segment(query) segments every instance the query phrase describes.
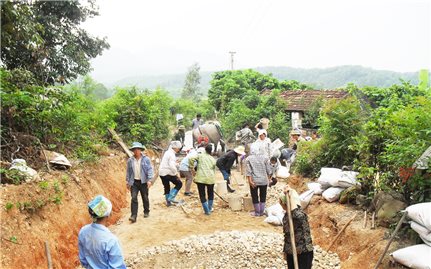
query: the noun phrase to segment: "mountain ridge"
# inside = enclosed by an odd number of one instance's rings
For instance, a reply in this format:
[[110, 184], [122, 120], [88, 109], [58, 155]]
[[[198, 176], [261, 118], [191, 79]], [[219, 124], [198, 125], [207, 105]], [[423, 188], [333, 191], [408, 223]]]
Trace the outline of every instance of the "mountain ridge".
[[[345, 65], [336, 67], [320, 68], [298, 68], [283, 66], [272, 66], [249, 68], [265, 74], [271, 74], [276, 78], [280, 80], [296, 80], [318, 89], [331, 89], [344, 87], [349, 83], [353, 83], [359, 86], [367, 86], [388, 87], [394, 84], [400, 83], [400, 79], [416, 84], [418, 83], [418, 72], [398, 72], [386, 70], [378, 70], [366, 67], [355, 65]], [[123, 78], [112, 83], [106, 83], [106, 86], [111, 87], [120, 86], [118, 87], [133, 86], [149, 89], [162, 88], [171, 93], [174, 97], [178, 97], [181, 93], [186, 73], [176, 73], [178, 74], [132, 76]], [[205, 95], [210, 86], [211, 74], [218, 71], [205, 71], [201, 73], [201, 87]]]

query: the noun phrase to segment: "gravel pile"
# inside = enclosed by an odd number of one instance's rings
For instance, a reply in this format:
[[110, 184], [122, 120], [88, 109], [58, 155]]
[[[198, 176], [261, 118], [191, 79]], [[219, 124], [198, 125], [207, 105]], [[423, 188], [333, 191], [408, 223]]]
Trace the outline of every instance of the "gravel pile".
[[[209, 235], [199, 236], [195, 235], [179, 240], [171, 241], [159, 246], [150, 247], [133, 254], [126, 260], [126, 264], [131, 268], [243, 268], [286, 268], [286, 263], [282, 257], [283, 237], [281, 234], [266, 232], [238, 231], [230, 232], [219, 232]], [[332, 269], [337, 269], [341, 268], [340, 261], [337, 255], [330, 252], [328, 253], [318, 246], [315, 246], [313, 268]]]

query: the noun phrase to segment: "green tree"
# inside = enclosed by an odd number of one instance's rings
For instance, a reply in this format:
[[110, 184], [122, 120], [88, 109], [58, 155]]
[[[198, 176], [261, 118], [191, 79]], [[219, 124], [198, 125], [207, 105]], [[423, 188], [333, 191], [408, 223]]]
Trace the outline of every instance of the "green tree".
[[105, 38], [92, 37], [88, 32], [81, 28], [80, 24], [87, 19], [99, 15], [94, 0], [80, 1], [31, 1], [26, 1], [1, 1], [1, 59], [5, 68], [10, 70], [20, 68], [27, 70], [33, 73], [40, 84], [47, 85], [57, 82], [64, 83], [76, 79], [78, 75], [84, 75], [90, 71], [90, 60], [101, 54], [103, 50], [110, 47]]
[[186, 99], [191, 99], [194, 101], [200, 101], [201, 97], [201, 92], [200, 83], [201, 77], [199, 73], [200, 69], [200, 67], [198, 63], [194, 63], [189, 69], [185, 80], [184, 87], [181, 94], [181, 98]]
[[209, 100], [216, 110], [222, 113], [227, 113], [231, 107], [230, 102], [235, 99], [239, 99], [240, 100], [246, 96], [250, 96], [254, 92], [258, 94], [265, 89], [279, 89], [279, 81], [270, 75], [265, 75], [250, 69], [248, 70], [223, 71], [214, 73], [212, 81], [210, 82], [211, 86], [208, 93]]

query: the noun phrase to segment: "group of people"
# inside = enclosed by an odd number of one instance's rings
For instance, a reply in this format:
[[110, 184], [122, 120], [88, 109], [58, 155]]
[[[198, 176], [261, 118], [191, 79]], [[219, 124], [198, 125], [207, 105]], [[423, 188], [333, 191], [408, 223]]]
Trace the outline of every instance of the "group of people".
[[[257, 125], [257, 138], [254, 142], [249, 138], [247, 143], [227, 152], [216, 161], [212, 155], [213, 149], [211, 143], [197, 149], [191, 149], [179, 164], [176, 156], [183, 146], [182, 140], [176, 140], [171, 142], [168, 150], [164, 153], [158, 170], [164, 189], [166, 206], [181, 203], [176, 198], [183, 185], [181, 177], [185, 178], [185, 190], [184, 195], [189, 196], [193, 194], [191, 190], [192, 182], [196, 183], [200, 201], [205, 215], [210, 215], [213, 210], [214, 198], [215, 175], [217, 167], [223, 176], [229, 192], [234, 192], [230, 182], [231, 170], [235, 162], [245, 161], [246, 171], [246, 177], [249, 184], [254, 210], [251, 215], [257, 217], [264, 215], [266, 204], [267, 188], [277, 183], [275, 174], [280, 164], [278, 158], [271, 155], [271, 142], [265, 129]], [[82, 265], [86, 268], [126, 268], [118, 240], [106, 227], [106, 221], [112, 211], [112, 205], [108, 199], [100, 195], [88, 203], [88, 210], [93, 222], [83, 227], [79, 234], [79, 257]], [[128, 159], [126, 171], [126, 185], [131, 194], [131, 215], [129, 219], [132, 223], [137, 222], [138, 204], [138, 194], [140, 193], [143, 202], [144, 218], [150, 217], [149, 190], [156, 180], [150, 159], [144, 154], [145, 147], [140, 142], [134, 142], [130, 149], [134, 155]], [[286, 188], [285, 192], [280, 198], [280, 203], [287, 211], [285, 194], [289, 193], [292, 217], [298, 254], [299, 268], [310, 269], [312, 264], [313, 254], [313, 249], [307, 215], [301, 208], [298, 195], [293, 189]], [[286, 215], [283, 220], [283, 229], [285, 237], [284, 253], [288, 264], [288, 268], [293, 268], [293, 256], [291, 243], [289, 222]], [[254, 135], [251, 131], [243, 130], [250, 137]], [[249, 147], [248, 152], [246, 157], [246, 147]], [[195, 124], [199, 126], [199, 120]]]

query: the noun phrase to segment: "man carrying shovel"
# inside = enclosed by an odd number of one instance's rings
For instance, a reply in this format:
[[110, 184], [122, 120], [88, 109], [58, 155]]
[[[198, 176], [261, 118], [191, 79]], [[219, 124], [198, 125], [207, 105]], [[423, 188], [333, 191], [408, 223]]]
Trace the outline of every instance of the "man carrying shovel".
[[[286, 213], [283, 219], [284, 245], [284, 249], [283, 250], [287, 264], [289, 269], [312, 269], [313, 253], [313, 247], [308, 217], [305, 212], [301, 209], [299, 196], [296, 191], [287, 186], [282, 195], [280, 196], [279, 201]], [[287, 203], [287, 197], [289, 197], [289, 206]], [[289, 215], [288, 209], [290, 209], [290, 213]], [[293, 224], [291, 228], [290, 222]], [[294, 257], [296, 254], [297, 258]], [[294, 236], [290, 235], [294, 234]]]

